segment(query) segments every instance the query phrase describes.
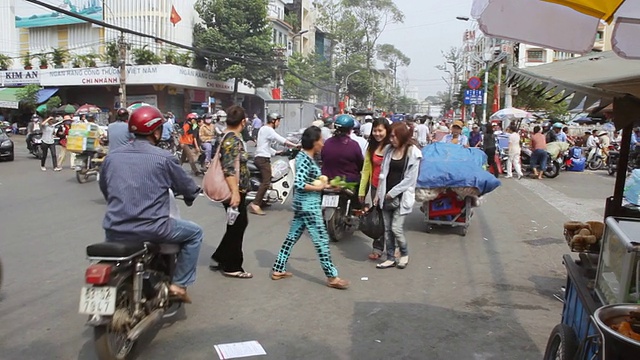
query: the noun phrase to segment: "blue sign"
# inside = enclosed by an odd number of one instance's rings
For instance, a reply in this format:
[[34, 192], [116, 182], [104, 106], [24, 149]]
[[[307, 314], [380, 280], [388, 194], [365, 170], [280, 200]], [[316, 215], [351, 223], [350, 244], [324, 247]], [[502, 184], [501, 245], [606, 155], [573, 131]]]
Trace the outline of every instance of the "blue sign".
[[483, 104], [484, 90], [465, 90], [464, 100], [464, 104], [469, 105], [479, 105]]

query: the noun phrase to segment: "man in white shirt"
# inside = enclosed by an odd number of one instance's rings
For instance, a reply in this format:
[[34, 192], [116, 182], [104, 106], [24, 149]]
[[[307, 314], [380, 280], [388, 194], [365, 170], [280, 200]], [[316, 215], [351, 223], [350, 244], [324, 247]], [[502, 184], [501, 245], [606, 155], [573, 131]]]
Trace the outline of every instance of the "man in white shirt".
[[415, 130], [417, 137], [418, 144], [422, 147], [426, 146], [428, 144], [429, 132], [429, 128], [427, 124], [426, 125], [427, 120], [426, 117], [425, 119], [419, 120], [419, 124], [415, 127]]
[[371, 134], [372, 129], [373, 117], [370, 115], [366, 115], [365, 118], [365, 123], [361, 126], [360, 131], [361, 135], [364, 139], [368, 139]]
[[260, 127], [257, 137], [254, 163], [261, 173], [261, 183], [256, 195], [255, 199], [249, 206], [251, 212], [258, 215], [266, 215], [261, 208], [264, 197], [271, 183], [271, 157], [277, 153], [271, 146], [273, 142], [292, 147], [296, 147], [297, 145], [287, 140], [282, 136], [278, 134], [275, 130], [279, 125], [282, 117], [279, 113], [270, 113], [267, 117], [267, 123]]

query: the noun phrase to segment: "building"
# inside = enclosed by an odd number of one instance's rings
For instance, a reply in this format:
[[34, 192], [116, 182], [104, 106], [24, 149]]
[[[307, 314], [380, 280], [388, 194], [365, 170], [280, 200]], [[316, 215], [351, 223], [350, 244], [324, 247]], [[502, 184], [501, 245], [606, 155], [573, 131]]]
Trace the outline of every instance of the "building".
[[294, 27], [287, 20], [291, 21], [290, 12], [286, 5], [285, 1], [281, 0], [271, 0], [268, 6], [268, 15], [273, 31], [273, 43], [277, 48], [282, 50], [286, 56], [291, 56], [294, 52], [292, 39], [294, 35], [293, 33]]

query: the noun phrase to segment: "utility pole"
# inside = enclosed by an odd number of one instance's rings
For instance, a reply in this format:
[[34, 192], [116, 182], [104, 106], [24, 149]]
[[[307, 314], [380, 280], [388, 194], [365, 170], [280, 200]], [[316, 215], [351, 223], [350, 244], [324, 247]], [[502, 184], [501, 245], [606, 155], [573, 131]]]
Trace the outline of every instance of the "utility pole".
[[123, 31], [118, 41], [119, 52], [120, 62], [120, 108], [126, 108], [127, 106], [126, 97], [127, 99], [126, 90], [126, 82], [127, 72], [126, 68], [127, 50], [128, 44], [125, 42], [124, 33]]

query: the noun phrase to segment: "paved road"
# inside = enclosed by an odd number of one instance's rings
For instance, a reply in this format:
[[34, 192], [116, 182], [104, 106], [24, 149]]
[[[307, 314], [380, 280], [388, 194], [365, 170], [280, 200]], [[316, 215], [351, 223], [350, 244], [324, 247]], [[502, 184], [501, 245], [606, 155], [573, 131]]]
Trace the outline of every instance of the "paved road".
[[[584, 220], [602, 217], [605, 197], [612, 193], [613, 179], [601, 173], [564, 173], [555, 180], [503, 180], [503, 186], [485, 198], [465, 238], [444, 229], [426, 235], [423, 220], [417, 211], [410, 215], [406, 225], [411, 257], [408, 269], [378, 270], [367, 258], [371, 242], [358, 232], [351, 240], [332, 245], [332, 255], [342, 277], [352, 280], [352, 287], [345, 292], [323, 287], [323, 276], [310, 241], [305, 237], [295, 248], [289, 267], [296, 277], [274, 283], [267, 275], [292, 218], [287, 206], [273, 208], [265, 217], [251, 217], [245, 241], [245, 268], [257, 276], [250, 280], [227, 279], [207, 269], [209, 256], [222, 236], [224, 211], [201, 198], [192, 208], [182, 207], [182, 216], [203, 225], [206, 235], [199, 263], [198, 282], [189, 290], [195, 303], [144, 339], [140, 359], [215, 359], [214, 344], [258, 340], [268, 353], [265, 359], [541, 359], [550, 330], [559, 322], [563, 305], [552, 297], [566, 279], [560, 255], [569, 251], [562, 238], [562, 223], [571, 218]], [[19, 152], [14, 163], [0, 163], [0, 254], [5, 270], [5, 280], [0, 296], [0, 359], [94, 359], [91, 330], [84, 326], [85, 318], [77, 314], [78, 296], [87, 262], [84, 257], [84, 246], [102, 240], [101, 222], [105, 204], [95, 182], [79, 185], [70, 170], [42, 173], [36, 160], [26, 155], [19, 140]]]

